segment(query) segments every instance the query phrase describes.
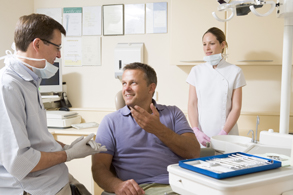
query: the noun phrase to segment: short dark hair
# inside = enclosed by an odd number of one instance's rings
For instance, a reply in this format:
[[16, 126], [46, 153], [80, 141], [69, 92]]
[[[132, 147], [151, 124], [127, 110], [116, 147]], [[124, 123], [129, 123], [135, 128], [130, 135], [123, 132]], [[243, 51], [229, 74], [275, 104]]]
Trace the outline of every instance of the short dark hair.
[[149, 65], [138, 62], [134, 62], [134, 63], [127, 64], [127, 65], [123, 67], [123, 71], [128, 70], [128, 69], [133, 70], [138, 69], [144, 72], [144, 76], [148, 86], [153, 83], [155, 83], [157, 86], [157, 78], [155, 70], [150, 66]]
[[19, 18], [18, 22], [17, 22], [14, 34], [14, 40], [16, 47], [17, 50], [22, 50], [20, 51], [26, 52], [29, 45], [35, 38], [38, 38], [47, 40], [51, 40], [53, 37], [53, 33], [55, 29], [59, 30], [62, 34], [66, 35], [66, 31], [62, 25], [52, 18], [46, 15], [42, 14], [36, 14], [34, 13], [29, 15], [25, 15]]
[[[208, 29], [204, 34], [202, 38], [203, 40], [204, 35], [208, 33], [210, 33], [214, 35], [216, 37], [220, 44], [224, 41], [226, 42], [226, 48], [228, 48], [228, 44], [226, 40], [226, 37], [223, 31], [220, 29], [216, 27], [211, 27], [213, 28]], [[224, 48], [222, 51], [223, 54], [224, 50]]]

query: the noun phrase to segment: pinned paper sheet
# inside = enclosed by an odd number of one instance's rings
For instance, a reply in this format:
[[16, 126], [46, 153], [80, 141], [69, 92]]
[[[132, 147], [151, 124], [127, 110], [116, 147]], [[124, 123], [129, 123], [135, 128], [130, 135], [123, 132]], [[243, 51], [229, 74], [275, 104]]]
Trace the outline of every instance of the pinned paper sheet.
[[63, 53], [64, 65], [67, 66], [80, 66], [82, 65], [81, 60], [82, 62], [82, 47], [81, 38], [72, 38], [66, 37], [64, 40], [64, 55]]

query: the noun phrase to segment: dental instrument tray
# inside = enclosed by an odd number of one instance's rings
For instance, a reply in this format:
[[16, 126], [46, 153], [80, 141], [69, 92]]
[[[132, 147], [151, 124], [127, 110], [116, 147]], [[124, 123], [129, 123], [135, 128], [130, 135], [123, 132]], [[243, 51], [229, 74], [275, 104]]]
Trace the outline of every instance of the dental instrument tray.
[[179, 161], [179, 166], [183, 168], [203, 174], [217, 179], [222, 179], [241, 175], [258, 172], [277, 168], [281, 167], [281, 162], [279, 161], [257, 156], [240, 152], [231, 153], [225, 154], [199, 158]]

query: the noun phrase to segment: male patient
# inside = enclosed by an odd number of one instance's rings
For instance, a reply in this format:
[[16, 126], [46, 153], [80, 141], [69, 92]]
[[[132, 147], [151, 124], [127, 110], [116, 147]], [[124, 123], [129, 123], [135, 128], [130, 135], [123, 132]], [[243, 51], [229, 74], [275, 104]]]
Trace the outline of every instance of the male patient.
[[[175, 106], [168, 106], [157, 104], [152, 98], [156, 88], [157, 82], [156, 74], [153, 68], [148, 65], [139, 63], [133, 63], [125, 66], [122, 78], [122, 93], [126, 106], [119, 110], [104, 117], [98, 129], [96, 142], [104, 144], [108, 150], [104, 153], [94, 154], [93, 159], [92, 169], [94, 180], [99, 186], [105, 190], [102, 195], [114, 194], [121, 195], [135, 195], [148, 194], [152, 195], [168, 193], [174, 195], [169, 185], [167, 166], [176, 163], [180, 160], [199, 157], [200, 151], [200, 146], [187, 121], [183, 113]], [[111, 165], [115, 168], [116, 175], [112, 173], [110, 169]]]

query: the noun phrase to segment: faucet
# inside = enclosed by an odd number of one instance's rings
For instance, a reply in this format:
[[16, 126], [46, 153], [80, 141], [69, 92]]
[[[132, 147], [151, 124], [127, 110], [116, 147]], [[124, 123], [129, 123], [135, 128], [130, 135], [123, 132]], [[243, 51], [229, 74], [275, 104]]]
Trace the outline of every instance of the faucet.
[[251, 131], [252, 134], [252, 138], [251, 142], [256, 143], [257, 143], [258, 128], [260, 118], [259, 120], [259, 116], [257, 116], [256, 127], [255, 133], [253, 130], [249, 130], [248, 134], [247, 134], [248, 136]]

